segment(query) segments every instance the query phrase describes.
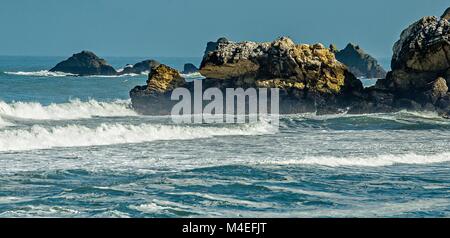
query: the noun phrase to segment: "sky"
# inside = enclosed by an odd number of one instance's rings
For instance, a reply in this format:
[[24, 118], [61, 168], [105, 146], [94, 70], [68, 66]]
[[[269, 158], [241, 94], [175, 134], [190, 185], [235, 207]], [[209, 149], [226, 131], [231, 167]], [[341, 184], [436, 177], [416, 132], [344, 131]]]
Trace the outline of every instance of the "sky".
[[392, 53], [392, 46], [404, 28], [424, 16], [435, 15], [440, 16], [450, 4], [448, 0], [370, 0], [221, 0], [49, 0], [0, 0], [0, 55], [53, 56], [67, 56], [82, 50], [91, 50], [101, 56], [202, 57], [207, 42], [224, 36], [234, 41], [271, 41], [281, 36], [288, 36], [298, 43], [313, 43], [320, 42], [326, 45], [333, 43], [342, 49], [349, 41], [358, 44], [368, 52], [376, 57], [390, 57]]

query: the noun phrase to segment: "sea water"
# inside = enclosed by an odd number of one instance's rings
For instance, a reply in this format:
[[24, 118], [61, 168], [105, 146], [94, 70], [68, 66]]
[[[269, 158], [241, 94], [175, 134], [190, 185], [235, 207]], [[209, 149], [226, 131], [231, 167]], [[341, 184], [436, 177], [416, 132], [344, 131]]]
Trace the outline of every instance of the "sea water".
[[[64, 57], [11, 57], [1, 56], [0, 61], [0, 217], [374, 217], [441, 217], [450, 215], [450, 122], [431, 112], [403, 112], [360, 115], [343, 114], [321, 116], [310, 114], [281, 115], [279, 131], [275, 132], [270, 124], [263, 122], [248, 124], [174, 124], [168, 116], [141, 116], [131, 109], [128, 93], [134, 86], [145, 84], [147, 75], [127, 75], [119, 77], [79, 77], [46, 71]], [[201, 58], [156, 58], [162, 62], [179, 69], [187, 62], [199, 64]], [[109, 57], [108, 61], [117, 68], [146, 59]], [[374, 80], [363, 80], [366, 85], [374, 84]]]

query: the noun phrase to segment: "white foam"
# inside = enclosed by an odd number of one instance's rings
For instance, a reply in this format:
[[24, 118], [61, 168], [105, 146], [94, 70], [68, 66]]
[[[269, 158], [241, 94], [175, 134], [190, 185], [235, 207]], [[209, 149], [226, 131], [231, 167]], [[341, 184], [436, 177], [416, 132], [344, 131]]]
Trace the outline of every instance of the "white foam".
[[4, 119], [0, 117], [0, 128], [3, 128], [8, 126], [12, 126], [13, 124], [8, 121], [7, 121]]
[[66, 103], [52, 104], [45, 106], [36, 102], [19, 102], [7, 103], [0, 100], [0, 116], [24, 119], [43, 120], [56, 120], [79, 119], [90, 118], [95, 116], [102, 117], [133, 116], [138, 115], [130, 108], [130, 100], [118, 100], [111, 102], [99, 102], [92, 99], [88, 101], [82, 101], [77, 98]]
[[388, 154], [384, 155], [359, 157], [355, 156], [344, 157], [322, 156], [308, 157], [300, 159], [296, 159], [272, 161], [261, 161], [257, 163], [266, 164], [282, 164], [317, 165], [333, 167], [349, 167], [353, 166], [366, 167], [371, 167], [390, 166], [400, 164], [429, 164], [446, 162], [450, 162], [450, 152], [443, 153], [426, 155], [420, 155], [411, 153], [407, 154], [398, 154], [400, 155]]
[[[80, 75], [75, 74], [60, 72], [53, 72], [46, 70], [41, 70], [37, 71], [27, 71], [7, 72], [3, 72], [6, 74], [22, 76], [39, 77], [66, 77], [70, 76], [72, 77], [78, 76]], [[107, 78], [128, 77], [133, 77], [137, 76], [148, 75], [149, 71], [145, 71], [140, 74], [136, 74], [132, 73], [128, 74], [112, 75], [94, 75], [84, 76], [86, 77]], [[119, 72], [123, 71], [123, 69], [121, 69]]]
[[216, 136], [239, 135], [254, 135], [271, 133], [274, 129], [267, 123], [262, 122], [255, 124], [246, 124], [231, 128], [223, 127], [213, 127], [178, 125], [168, 125], [146, 124], [137, 125], [121, 124], [102, 124], [97, 127], [93, 128], [77, 125], [71, 125], [47, 128], [37, 125], [27, 129], [13, 129], [0, 131], [0, 151], [44, 149], [58, 147], [67, 147], [86, 146], [105, 145], [129, 143], [139, 143], [160, 140], [184, 140], [202, 138], [208, 138]]
[[194, 72], [194, 73], [185, 74], [181, 74], [182, 77], [188, 82], [195, 80], [198, 80], [206, 78], [198, 72]]
[[51, 72], [47, 70], [41, 70], [39, 71], [32, 71], [28, 72], [24, 71], [12, 72], [3, 72], [6, 74], [23, 76], [27, 76], [44, 77], [59, 77], [74, 76], [78, 76], [75, 74], [60, 72]]

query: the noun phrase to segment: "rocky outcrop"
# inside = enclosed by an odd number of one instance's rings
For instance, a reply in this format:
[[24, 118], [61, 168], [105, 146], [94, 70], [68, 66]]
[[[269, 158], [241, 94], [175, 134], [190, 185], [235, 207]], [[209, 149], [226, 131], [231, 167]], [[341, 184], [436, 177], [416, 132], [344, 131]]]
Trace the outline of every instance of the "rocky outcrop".
[[154, 68], [160, 65], [161, 64], [157, 61], [153, 60], [146, 60], [141, 62], [140, 62], [133, 65], [127, 65], [122, 71], [118, 72], [119, 75], [130, 74], [137, 74], [148, 73]]
[[186, 63], [188, 64], [184, 64], [184, 68], [182, 72], [184, 74], [186, 74], [197, 73], [199, 70], [195, 65], [191, 63]]
[[368, 103], [363, 106], [366, 110], [361, 110], [368, 112], [377, 111], [381, 109], [386, 110], [396, 110], [404, 108], [414, 110], [431, 110], [436, 111], [445, 116], [448, 116], [450, 112], [450, 95], [448, 91], [448, 87], [450, 66], [450, 22], [444, 17], [440, 19], [434, 17], [425, 17], [411, 25], [401, 33], [400, 39], [396, 42], [393, 48], [393, 55], [391, 63], [392, 71], [388, 73], [385, 79], [378, 80], [375, 86], [366, 90], [369, 96]]
[[[222, 90], [229, 88], [280, 88], [280, 113], [292, 113], [314, 111], [321, 113], [332, 113], [348, 107], [350, 103], [358, 98], [363, 90], [361, 82], [352, 74], [348, 70], [345, 65], [336, 60], [334, 54], [321, 44], [309, 45], [304, 44], [298, 45], [286, 36], [272, 42], [259, 43], [253, 42], [245, 42], [237, 43], [229, 41], [221, 41], [216, 46], [216, 50], [210, 51], [204, 56], [200, 69], [200, 73], [207, 78], [203, 80], [204, 88], [216, 87]], [[149, 83], [147, 86], [134, 88], [131, 93], [133, 105], [138, 111], [149, 114], [155, 114], [156, 111], [141, 104], [155, 105], [155, 97], [150, 96], [155, 92], [167, 98], [173, 86], [153, 88]], [[192, 83], [180, 84], [181, 80], [168, 80], [177, 83], [169, 85], [181, 85], [192, 90]], [[169, 73], [162, 78], [178, 78]], [[161, 96], [157, 102], [161, 103]], [[155, 77], [152, 73], [151, 78]], [[163, 82], [167, 81], [157, 80]]]
[[[384, 78], [386, 75], [386, 71], [378, 64], [377, 60], [368, 54], [362, 49], [357, 45], [349, 43], [345, 48], [339, 51], [336, 51], [334, 46], [335, 55], [337, 60], [338, 60], [347, 66], [352, 73], [357, 77], [370, 78]], [[333, 51], [333, 47], [329, 48]]]
[[74, 74], [82, 76], [91, 75], [115, 75], [117, 74], [116, 70], [103, 59], [102, 59], [97, 56], [92, 52], [88, 51], [82, 51], [82, 52], [75, 54], [66, 60], [59, 63], [49, 71], [54, 72], [61, 72]]
[[227, 38], [223, 37], [221, 37], [215, 42], [211, 42], [213, 41], [208, 42], [204, 53], [204, 57], [208, 55], [208, 53], [213, 51], [217, 50], [217, 49], [220, 44], [224, 44], [229, 43], [229, 40]]
[[445, 19], [449, 21], [450, 21], [450, 7], [448, 8], [447, 8], [445, 12], [442, 14], [441, 19]]
[[139, 112], [144, 114], [161, 115], [165, 115], [169, 114], [172, 107], [176, 102], [170, 99], [170, 94], [172, 90], [178, 87], [184, 86], [186, 83], [183, 77], [182, 78], [178, 71], [163, 64], [161, 64], [154, 68], [149, 74], [147, 84], [143, 86], [137, 86], [130, 91], [130, 95], [134, 109]]

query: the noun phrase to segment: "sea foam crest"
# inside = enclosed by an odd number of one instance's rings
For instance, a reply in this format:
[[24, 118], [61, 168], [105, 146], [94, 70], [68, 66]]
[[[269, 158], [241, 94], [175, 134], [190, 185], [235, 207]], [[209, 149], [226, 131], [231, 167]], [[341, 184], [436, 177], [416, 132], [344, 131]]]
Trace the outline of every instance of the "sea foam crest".
[[272, 161], [260, 161], [259, 163], [266, 164], [287, 164], [310, 165], [314, 165], [334, 167], [374, 167], [389, 166], [401, 164], [428, 164], [437, 163], [450, 162], [450, 152], [441, 153], [426, 155], [421, 155], [412, 153], [406, 154], [389, 154], [374, 156], [351, 156], [351, 155], [344, 157], [324, 156], [304, 157], [306, 158]]
[[108, 124], [104, 123], [94, 128], [74, 124], [65, 126], [52, 127], [48, 128], [42, 126], [36, 125], [28, 129], [7, 129], [0, 132], [0, 151], [7, 151], [45, 149], [57, 147], [68, 147], [91, 146], [132, 143], [140, 143], [161, 140], [184, 140], [202, 138], [208, 138], [216, 136], [241, 135], [254, 135], [272, 133], [273, 129], [271, 125], [264, 122], [253, 124], [245, 124], [230, 128], [226, 127], [212, 127], [179, 125], [139, 124], [141, 125], [122, 124], [118, 123], [114, 124]]
[[135, 111], [131, 109], [131, 105], [130, 100], [118, 100], [111, 102], [99, 102], [93, 99], [86, 101], [82, 101], [78, 99], [68, 101], [68, 103], [52, 104], [45, 106], [36, 102], [19, 102], [7, 103], [0, 100], [0, 116], [22, 119], [41, 120], [57, 120], [82, 119], [96, 117], [108, 117], [129, 116], [133, 116], [137, 115]]
[[44, 77], [59, 77], [74, 76], [78, 76], [75, 74], [60, 72], [53, 72], [46, 70], [40, 70], [38, 71], [32, 71], [28, 72], [24, 71], [12, 72], [3, 72], [6, 74], [23, 76], [27, 76]]
[[[38, 71], [30, 71], [4, 72], [5, 74], [22, 76], [37, 77], [69, 77], [67, 76], [76, 77], [80, 75], [75, 74], [60, 72], [53, 72], [46, 70], [40, 70]], [[84, 76], [86, 77], [95, 78], [93, 77], [102, 78], [106, 78], [127, 77], [133, 77], [137, 76], [148, 75], [149, 71], [144, 71], [143, 73], [137, 74], [131, 73], [127, 74], [111, 75], [96, 75]], [[117, 71], [120, 72], [122, 71]]]

